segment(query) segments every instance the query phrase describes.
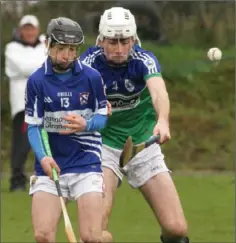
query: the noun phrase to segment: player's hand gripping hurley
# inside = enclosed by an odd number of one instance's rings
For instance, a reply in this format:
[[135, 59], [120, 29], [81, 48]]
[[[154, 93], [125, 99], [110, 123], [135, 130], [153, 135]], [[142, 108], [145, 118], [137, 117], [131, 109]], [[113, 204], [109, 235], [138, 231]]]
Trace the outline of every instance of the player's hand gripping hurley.
[[[77, 242], [71, 223], [68, 214], [65, 204], [62, 194], [59, 182], [59, 180], [57, 172], [53, 167], [52, 170], [53, 179], [55, 183], [60, 201], [62, 209], [64, 219], [65, 227], [65, 231], [68, 239], [70, 243], [77, 243]], [[42, 136], [43, 142], [46, 152], [47, 155], [51, 157], [52, 157], [51, 151], [48, 139], [48, 135], [46, 131], [43, 128], [42, 130]]]
[[132, 141], [132, 137], [130, 135], [127, 139], [122, 152], [120, 158], [119, 164], [122, 169], [132, 158], [133, 158], [140, 152], [144, 149], [155, 143], [159, 141], [160, 137], [160, 135], [156, 135], [158, 136], [152, 136], [146, 141], [142, 143], [135, 145], [134, 145]]

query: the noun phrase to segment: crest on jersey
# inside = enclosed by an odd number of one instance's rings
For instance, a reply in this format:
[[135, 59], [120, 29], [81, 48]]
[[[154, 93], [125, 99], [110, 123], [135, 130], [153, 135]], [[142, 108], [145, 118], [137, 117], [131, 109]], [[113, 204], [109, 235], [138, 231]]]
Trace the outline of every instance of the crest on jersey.
[[125, 79], [125, 87], [129, 92], [133, 92], [135, 88], [131, 80], [127, 79]]
[[155, 66], [155, 64], [154, 60], [150, 59], [148, 59], [144, 61], [145, 65], [150, 68]]
[[82, 105], [88, 104], [89, 93], [87, 92], [83, 92], [79, 94], [80, 102], [81, 106]]

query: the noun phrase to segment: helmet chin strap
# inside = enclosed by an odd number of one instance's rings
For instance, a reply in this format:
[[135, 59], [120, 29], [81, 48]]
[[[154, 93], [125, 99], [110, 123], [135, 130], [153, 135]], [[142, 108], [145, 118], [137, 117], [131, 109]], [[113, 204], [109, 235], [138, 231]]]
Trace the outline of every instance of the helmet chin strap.
[[66, 68], [61, 65], [62, 64], [55, 63], [52, 61], [51, 60], [52, 64], [53, 69], [54, 69], [59, 72], [65, 72], [70, 70], [73, 66], [73, 62], [70, 63]]
[[50, 54], [50, 47], [52, 40], [51, 42], [51, 37], [50, 39], [49, 37], [47, 46], [46, 50], [46, 54], [50, 57], [53, 69], [57, 71], [58, 72], [65, 72], [72, 68], [73, 67], [73, 63], [76, 59], [76, 56], [74, 59], [68, 60], [69, 65], [66, 67], [65, 68], [62, 64], [58, 63], [57, 62], [57, 57]]
[[50, 52], [49, 55], [50, 56], [53, 69], [54, 69], [59, 72], [63, 72], [67, 71], [73, 67], [73, 63], [75, 59], [71, 60], [68, 61], [69, 65], [65, 67], [64, 68], [63, 64], [59, 63], [57, 63], [56, 58], [56, 56], [50, 55]]

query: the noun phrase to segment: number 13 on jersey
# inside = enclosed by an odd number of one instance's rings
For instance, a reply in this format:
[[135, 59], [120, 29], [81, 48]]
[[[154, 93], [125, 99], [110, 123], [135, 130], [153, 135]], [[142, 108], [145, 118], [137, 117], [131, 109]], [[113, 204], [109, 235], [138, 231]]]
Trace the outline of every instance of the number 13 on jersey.
[[65, 98], [60, 98], [61, 102], [61, 107], [68, 108], [70, 104], [69, 99], [68, 97], [63, 97]]

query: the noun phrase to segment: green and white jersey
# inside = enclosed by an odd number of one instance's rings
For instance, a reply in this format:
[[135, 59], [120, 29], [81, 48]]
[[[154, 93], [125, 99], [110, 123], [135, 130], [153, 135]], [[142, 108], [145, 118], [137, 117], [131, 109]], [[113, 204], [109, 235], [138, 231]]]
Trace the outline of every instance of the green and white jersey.
[[128, 136], [132, 136], [134, 144], [143, 142], [152, 135], [153, 129], [156, 123], [156, 115], [154, 110], [149, 92], [146, 85], [146, 80], [153, 76], [161, 76], [159, 63], [153, 53], [145, 50], [136, 45], [133, 48], [130, 58], [127, 64], [123, 65], [115, 66], [108, 64], [104, 57], [103, 50], [99, 47], [95, 47], [89, 48], [86, 52], [82, 54], [80, 58], [82, 62], [94, 68], [100, 72], [104, 81], [107, 97], [112, 106], [112, 115], [108, 120], [106, 128], [102, 131], [103, 143], [111, 147], [119, 149], [123, 148], [125, 142]]

